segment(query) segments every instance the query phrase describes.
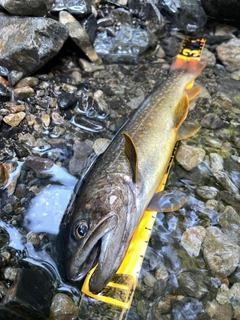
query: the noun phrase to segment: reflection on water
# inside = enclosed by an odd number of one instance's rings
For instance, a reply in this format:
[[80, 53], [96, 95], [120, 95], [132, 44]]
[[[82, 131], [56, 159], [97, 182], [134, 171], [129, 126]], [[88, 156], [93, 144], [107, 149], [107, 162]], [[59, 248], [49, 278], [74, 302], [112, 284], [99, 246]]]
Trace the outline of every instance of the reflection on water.
[[51, 181], [57, 183], [49, 185], [45, 188], [33, 199], [31, 203], [28, 211], [24, 218], [24, 225], [27, 230], [37, 232], [46, 232], [52, 234], [56, 234], [59, 232], [59, 228], [63, 215], [67, 209], [68, 205], [73, 193], [74, 188], [77, 182], [76, 178], [68, 173], [66, 169], [58, 166], [54, 165], [48, 170], [43, 171], [44, 173], [51, 174]]

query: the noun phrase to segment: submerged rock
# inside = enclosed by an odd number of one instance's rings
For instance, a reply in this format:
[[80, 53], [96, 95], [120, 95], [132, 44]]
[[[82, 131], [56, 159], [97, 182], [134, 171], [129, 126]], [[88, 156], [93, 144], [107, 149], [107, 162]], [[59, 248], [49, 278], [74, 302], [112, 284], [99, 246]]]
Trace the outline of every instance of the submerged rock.
[[234, 242], [217, 227], [208, 227], [206, 230], [206, 235], [203, 241], [203, 254], [206, 261], [213, 275], [222, 277], [226, 277], [232, 273], [236, 268], [240, 261], [240, 247]]
[[91, 13], [91, 2], [88, 0], [56, 0], [54, 5], [52, 9], [51, 10], [52, 13], [59, 12], [65, 10], [74, 15], [80, 18], [87, 16]]
[[1, 45], [0, 50], [0, 64], [10, 70], [16, 70], [19, 72], [23, 72], [23, 75], [28, 75], [39, 69], [48, 61], [58, 53], [68, 36], [68, 31], [62, 24], [52, 19], [43, 18], [19, 17], [18, 16], [12, 17], [5, 15], [7, 14], [0, 13], [0, 41]]

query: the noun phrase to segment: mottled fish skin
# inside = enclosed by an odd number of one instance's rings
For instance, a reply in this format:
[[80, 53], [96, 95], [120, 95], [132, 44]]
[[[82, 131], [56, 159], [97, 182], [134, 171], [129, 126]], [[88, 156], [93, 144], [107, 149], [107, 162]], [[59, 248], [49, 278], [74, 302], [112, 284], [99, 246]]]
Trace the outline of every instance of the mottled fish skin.
[[[94, 167], [87, 176], [75, 204], [75, 208], [70, 220], [69, 236], [67, 250], [67, 264], [66, 269], [68, 278], [75, 281], [82, 279], [91, 268], [98, 263], [96, 270], [90, 279], [90, 290], [95, 293], [100, 291], [112, 278], [118, 269], [125, 255], [134, 231], [150, 201], [157, 189], [161, 180], [167, 169], [177, 138], [178, 130], [187, 115], [188, 101], [185, 89], [201, 72], [205, 65], [200, 62], [194, 67], [187, 62], [180, 69], [172, 67], [172, 71], [166, 81], [145, 100], [121, 131], [127, 133], [132, 139], [136, 148], [138, 157], [138, 182], [134, 183], [132, 168], [124, 150], [124, 136], [120, 132], [102, 156], [100, 156]], [[80, 238], [78, 232], [79, 224], [83, 230]], [[181, 100], [184, 108], [178, 107]]]

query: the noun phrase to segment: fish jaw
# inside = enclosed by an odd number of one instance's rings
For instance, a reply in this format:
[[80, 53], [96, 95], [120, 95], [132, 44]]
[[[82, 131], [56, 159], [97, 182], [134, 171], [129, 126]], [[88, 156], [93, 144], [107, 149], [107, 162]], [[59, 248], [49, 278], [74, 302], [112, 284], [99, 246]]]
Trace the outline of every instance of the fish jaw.
[[68, 279], [75, 281], [79, 281], [89, 272], [91, 268], [95, 266], [99, 258], [101, 248], [101, 244], [102, 238], [117, 226], [118, 218], [116, 214], [113, 213], [107, 217], [99, 224], [95, 228], [87, 238], [83, 241], [79, 240], [73, 244], [74, 240], [70, 241], [70, 245], [68, 245], [66, 267], [67, 265], [66, 271]]

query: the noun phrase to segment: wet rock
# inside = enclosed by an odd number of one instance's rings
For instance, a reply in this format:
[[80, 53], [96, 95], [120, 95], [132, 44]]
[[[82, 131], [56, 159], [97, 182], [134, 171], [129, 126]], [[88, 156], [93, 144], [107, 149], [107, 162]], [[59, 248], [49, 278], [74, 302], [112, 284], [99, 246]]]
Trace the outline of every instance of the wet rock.
[[127, 63], [131, 64], [138, 60], [149, 49], [155, 47], [157, 42], [157, 38], [151, 33], [146, 30], [140, 29], [141, 28], [136, 29], [126, 25], [122, 25], [120, 30], [116, 31], [116, 37], [113, 38], [108, 36], [106, 31], [99, 33], [94, 43], [94, 46], [99, 56], [105, 61], [111, 63]]
[[84, 116], [77, 115], [72, 118], [71, 123], [80, 128], [91, 132], [101, 132], [105, 130], [104, 122], [103, 124], [102, 122], [92, 119], [88, 118]]
[[57, 100], [59, 108], [62, 110], [69, 108], [73, 106], [77, 103], [77, 98], [71, 93], [66, 92], [63, 92], [58, 96]]
[[10, 111], [11, 113], [24, 112], [25, 110], [25, 106], [23, 105], [18, 105], [14, 103], [8, 102], [6, 103], [5, 103], [4, 107]]
[[221, 228], [222, 231], [227, 235], [236, 243], [239, 245], [240, 245], [240, 217], [238, 213], [230, 206], [226, 206], [226, 207], [221, 213], [220, 211], [219, 220], [219, 224]]
[[3, 120], [6, 123], [10, 126], [15, 127], [19, 125], [24, 118], [25, 118], [26, 114], [25, 112], [20, 112], [13, 114], [9, 114], [9, 115], [4, 117]]
[[201, 186], [197, 188], [196, 187], [196, 192], [199, 197], [205, 200], [213, 199], [217, 196], [218, 190], [216, 188], [207, 186]]
[[231, 320], [233, 316], [233, 309], [231, 304], [227, 302], [223, 304], [220, 304], [215, 300], [208, 302], [207, 309], [208, 314], [210, 315], [211, 319], [218, 320]]
[[206, 229], [201, 226], [196, 226], [188, 228], [182, 235], [181, 240], [181, 245], [183, 246], [190, 256], [198, 256], [201, 248], [202, 242], [206, 234]]
[[36, 270], [26, 269], [22, 268], [18, 273], [12, 285], [5, 296], [1, 305], [0, 306], [0, 317], [3, 319], [19, 319], [17, 320], [29, 319], [44, 320], [49, 316], [50, 312], [51, 295], [52, 295], [50, 284], [46, 277], [40, 272]]
[[47, 127], [50, 125], [50, 120], [51, 122], [50, 116], [47, 114], [43, 114], [45, 115], [42, 115], [41, 119], [44, 125]]
[[3, 84], [0, 84], [0, 102], [5, 102], [10, 100], [10, 93], [5, 87]]
[[167, 16], [178, 28], [183, 30], [192, 32], [196, 31], [204, 26], [207, 21], [207, 17], [199, 1], [193, 0], [195, 1], [187, 0], [180, 0], [178, 1], [173, 0], [169, 1], [161, 2], [160, 7], [161, 12]]
[[84, 71], [87, 72], [91, 73], [96, 71], [99, 70], [103, 70], [105, 69], [104, 65], [97, 65], [89, 63], [88, 61], [80, 58], [79, 60], [79, 64]]
[[22, 79], [17, 83], [17, 84], [15, 88], [27, 87], [31, 87], [33, 88], [38, 85], [39, 81], [39, 79], [35, 77], [27, 77]]
[[223, 43], [219, 45], [216, 49], [218, 57], [224, 65], [225, 66], [227, 71], [232, 72], [236, 70], [239, 70], [240, 56], [240, 39], [232, 39], [226, 43]]
[[222, 276], [220, 277], [225, 277], [229, 275], [234, 271], [238, 264], [240, 260], [240, 247], [227, 236], [216, 227], [208, 227], [206, 230], [206, 235], [203, 241], [203, 252], [204, 258], [208, 265], [213, 275]]
[[37, 174], [41, 174], [41, 172], [49, 169], [54, 165], [53, 161], [47, 158], [43, 158], [35, 156], [29, 156], [25, 161], [24, 166], [26, 166], [34, 170]]
[[209, 290], [210, 279], [206, 275], [204, 272], [198, 271], [184, 271], [177, 277], [178, 283], [179, 284], [178, 293], [183, 295], [201, 300], [202, 298], [208, 294]]
[[132, 98], [126, 105], [132, 109], [137, 109], [144, 100], [145, 98], [144, 93], [139, 87], [136, 91], [136, 97]]
[[201, 0], [201, 1], [203, 8], [207, 14], [211, 17], [213, 17], [219, 19], [228, 19], [232, 20], [234, 19], [238, 20], [240, 13], [240, 4], [238, 0], [230, 0], [232, 1], [224, 0], [210, 0], [212, 1], [206, 0]]
[[240, 319], [240, 282], [237, 282], [230, 288], [229, 293], [229, 301], [232, 305], [234, 312], [234, 318], [239, 319]]
[[73, 40], [80, 48], [89, 59], [92, 62], [99, 64], [101, 63], [101, 61], [92, 45], [92, 43], [87, 33], [82, 27], [81, 25], [72, 15], [65, 11], [61, 11], [59, 15], [59, 20], [69, 31], [69, 35]]
[[[23, 72], [24, 75], [30, 74], [39, 69], [48, 61], [58, 53], [68, 36], [68, 31], [62, 24], [54, 20], [45, 18], [28, 18], [15, 16], [13, 17], [0, 13], [0, 40], [1, 44], [0, 53], [0, 64], [10, 70], [16, 70], [19, 72]], [[15, 43], [14, 47], [11, 43]]]
[[81, 142], [79, 143], [74, 145], [73, 149], [74, 151], [73, 157], [70, 159], [69, 164], [69, 172], [73, 175], [77, 175], [81, 176], [81, 175], [89, 164], [90, 164], [90, 161], [88, 157], [92, 152], [92, 148], [87, 144], [83, 142]]
[[32, 244], [34, 247], [38, 247], [39, 246], [41, 241], [39, 235], [35, 233], [32, 231], [30, 231], [26, 236], [26, 238], [27, 242]]
[[24, 73], [23, 72], [15, 71], [17, 70], [12, 70], [8, 75], [8, 80], [11, 86], [13, 86], [22, 78]]
[[94, 14], [93, 13], [84, 19], [82, 19], [81, 24], [84, 29], [85, 29], [88, 34], [91, 40], [93, 44], [95, 39], [96, 38], [98, 26], [97, 21]]
[[20, 1], [16, 0], [0, 0], [0, 6], [1, 6], [12, 15], [35, 16], [45, 16], [53, 4], [54, 0], [38, 0], [32, 1], [24, 0]]
[[4, 278], [8, 280], [13, 281], [15, 280], [16, 276], [18, 273], [20, 269], [18, 268], [16, 268], [8, 267], [4, 269]]
[[213, 174], [214, 176], [224, 189], [232, 192], [237, 194], [239, 191], [238, 187], [233, 183], [229, 177], [229, 176], [226, 172], [222, 171], [214, 171], [213, 169]]
[[229, 290], [228, 286], [224, 283], [225, 284], [222, 284], [218, 290], [216, 298], [217, 302], [222, 305], [228, 302], [229, 300]]
[[1, 161], [0, 164], [0, 188], [4, 187], [8, 181], [9, 177], [9, 169], [8, 164], [3, 164]]
[[76, 319], [78, 315], [78, 311], [72, 299], [67, 295], [63, 293], [59, 293], [53, 296], [52, 303], [50, 311], [50, 315], [49, 320], [71, 320]]
[[100, 155], [101, 154], [106, 150], [110, 143], [110, 140], [108, 139], [103, 138], [99, 138], [95, 140], [93, 144], [92, 148], [97, 155]]
[[206, 48], [204, 48], [201, 59], [201, 61], [206, 62], [208, 67], [211, 67], [216, 65], [216, 58], [214, 54]]
[[225, 122], [221, 120], [219, 116], [213, 113], [209, 113], [205, 115], [201, 122], [201, 126], [205, 128], [212, 129], [217, 129], [221, 128], [225, 126]]
[[202, 303], [196, 299], [192, 298], [184, 298], [180, 301], [174, 300], [172, 302], [171, 319], [174, 320], [187, 320], [185, 319], [191, 320], [195, 320], [197, 316], [203, 312], [202, 305]]
[[4, 76], [7, 77], [9, 73], [8, 69], [2, 66], [0, 66], [0, 76]]
[[88, 0], [56, 0], [54, 5], [51, 10], [52, 13], [59, 12], [65, 10], [69, 12], [71, 14], [78, 17], [78, 18], [82, 18], [89, 15], [91, 12], [91, 2]]
[[205, 156], [205, 151], [204, 149], [195, 147], [182, 143], [178, 149], [177, 153], [176, 154], [176, 159], [179, 164], [186, 170], [189, 171], [191, 170], [199, 164], [201, 163]]
[[222, 156], [217, 153], [211, 153], [210, 156], [210, 164], [212, 171], [223, 171], [224, 167], [223, 164], [224, 162]]
[[14, 98], [17, 100], [26, 100], [26, 99], [34, 96], [35, 94], [34, 90], [29, 86], [25, 86], [27, 87], [22, 87], [14, 89]]

